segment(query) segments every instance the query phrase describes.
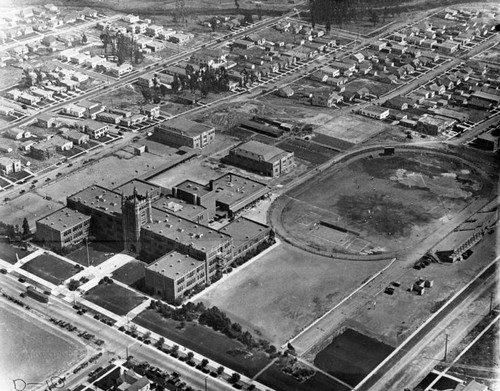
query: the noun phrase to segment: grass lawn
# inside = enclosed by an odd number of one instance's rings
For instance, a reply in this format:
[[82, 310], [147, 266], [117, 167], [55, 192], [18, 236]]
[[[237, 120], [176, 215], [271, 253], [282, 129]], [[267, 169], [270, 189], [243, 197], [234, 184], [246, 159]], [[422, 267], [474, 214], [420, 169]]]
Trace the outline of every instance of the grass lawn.
[[130, 290], [115, 284], [100, 284], [88, 291], [85, 295], [85, 299], [90, 301], [116, 314], [121, 316], [126, 314], [145, 300], [145, 296], [141, 296]]
[[197, 300], [203, 302], [207, 307], [216, 306], [227, 313], [232, 320], [239, 323], [245, 328], [253, 331], [254, 335], [260, 334], [278, 347], [340, 301], [345, 295], [387, 264], [387, 261], [373, 262], [356, 262], [337, 260], [309, 253], [284, 243], [249, 265], [244, 272], [233, 274], [225, 282], [210, 290]]
[[85, 245], [81, 247], [66, 255], [66, 257], [84, 266], [88, 266], [88, 260], [90, 261], [90, 265], [97, 266], [104, 262], [114, 255], [117, 250], [111, 248], [99, 242], [93, 242], [88, 244], [88, 259], [87, 258], [87, 249]]
[[191, 322], [187, 323], [184, 329], [178, 329], [179, 322], [169, 319], [165, 319], [155, 311], [148, 309], [137, 316], [134, 320], [134, 322], [155, 332], [181, 345], [185, 346], [188, 350], [193, 350], [207, 357], [246, 375], [252, 377], [260, 371], [263, 367], [269, 363], [267, 355], [263, 353], [254, 354], [248, 357], [243, 353], [245, 346], [239, 342], [230, 338], [207, 327]]
[[16, 253], [19, 258], [22, 258], [26, 256], [31, 253], [30, 251], [26, 251], [18, 247], [16, 247], [12, 245], [7, 242], [0, 241], [0, 259], [1, 259], [11, 264], [15, 264], [17, 262]]
[[60, 285], [64, 281], [77, 273], [79, 271], [71, 264], [66, 262], [59, 258], [47, 254], [43, 254], [33, 259], [22, 266], [22, 269], [56, 285]]
[[312, 377], [301, 383], [291, 376], [284, 373], [281, 370], [275, 363], [273, 365], [256, 378], [257, 381], [276, 390], [299, 391], [315, 391], [319, 390], [340, 391], [348, 391], [349, 389], [341, 384], [330, 378], [322, 373], [318, 372]]
[[317, 355], [314, 362], [317, 367], [322, 369], [350, 385], [355, 386], [369, 373], [393, 351], [393, 348], [385, 344], [348, 328], [345, 332], [333, 339], [331, 343]]
[[112, 274], [112, 278], [117, 280], [132, 287], [137, 288], [142, 285], [143, 280], [144, 282], [146, 264], [143, 262], [137, 260], [133, 260], [118, 269]]

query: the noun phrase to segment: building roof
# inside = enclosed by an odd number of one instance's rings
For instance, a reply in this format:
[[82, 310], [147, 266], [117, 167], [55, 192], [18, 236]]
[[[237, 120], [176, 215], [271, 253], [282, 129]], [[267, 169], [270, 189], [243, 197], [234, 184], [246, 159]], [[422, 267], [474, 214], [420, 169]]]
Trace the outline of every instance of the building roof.
[[242, 217], [235, 220], [219, 230], [228, 234], [233, 237], [233, 244], [235, 248], [236, 248], [245, 243], [249, 240], [257, 236], [269, 228], [268, 226], [244, 217]]
[[196, 250], [204, 252], [208, 252], [221, 246], [229, 240], [230, 236], [219, 232], [209, 227], [198, 224], [186, 219], [176, 216], [171, 213], [165, 212], [155, 208], [153, 211], [153, 222], [145, 224], [142, 228], [143, 230], [153, 232], [176, 242], [181, 243], [186, 246], [190, 246]]
[[74, 210], [67, 207], [64, 207], [47, 216], [37, 221], [54, 229], [60, 231], [65, 231], [65, 230], [83, 222], [91, 219], [91, 217]]
[[242, 144], [235, 148], [235, 151], [239, 154], [246, 154], [255, 155], [256, 157], [260, 157], [264, 160], [268, 162], [272, 162], [277, 160], [283, 157], [286, 152], [279, 148], [274, 146], [265, 144], [257, 141], [249, 141]]
[[423, 116], [425, 117], [421, 117], [418, 121], [419, 122], [430, 125], [434, 125], [438, 126], [442, 125], [445, 121], [440, 119], [428, 116]]
[[389, 111], [388, 110], [387, 108], [374, 105], [372, 105], [367, 107], [366, 107], [360, 111], [364, 112], [376, 114], [381, 114]]
[[206, 210], [205, 206], [190, 204], [183, 200], [172, 197], [162, 197], [153, 203], [152, 207], [172, 214], [186, 219], [191, 220], [197, 217], [198, 215]]
[[239, 203], [242, 202], [246, 205], [247, 203], [252, 202], [251, 198], [257, 199], [268, 193], [271, 189], [263, 183], [232, 173], [228, 173], [216, 179], [212, 182], [215, 193], [216, 200], [229, 206], [233, 209], [238, 209]]
[[158, 128], [172, 130], [178, 133], [187, 135], [191, 137], [195, 137], [200, 135], [204, 132], [214, 129], [213, 127], [206, 125], [180, 117], [179, 117], [172, 120], [165, 122], [158, 126]]
[[41, 141], [35, 145], [33, 147], [39, 150], [46, 149], [61, 147], [71, 142], [61, 137], [61, 136], [56, 135], [47, 140]]
[[147, 192], [151, 193], [155, 191], [160, 191], [160, 187], [145, 181], [135, 179], [132, 180], [113, 189], [114, 192], [119, 193], [125, 196], [133, 195], [135, 189], [139, 195], [145, 196]]
[[70, 199], [101, 211], [111, 215], [122, 215], [121, 207], [122, 197], [120, 194], [97, 185], [93, 185], [67, 198]]
[[177, 185], [174, 186], [175, 188], [191, 193], [197, 194], [201, 196], [205, 195], [211, 192], [211, 191], [207, 186], [191, 180], [186, 180]]
[[86, 134], [73, 129], [71, 129], [64, 133], [64, 136], [67, 138], [75, 139], [79, 139], [83, 137], [85, 138], [89, 138], [90, 137]]
[[176, 251], [171, 251], [158, 259], [147, 267], [148, 270], [158, 273], [168, 278], [175, 280], [187, 274], [200, 266], [204, 266], [203, 262], [184, 254], [182, 254]]

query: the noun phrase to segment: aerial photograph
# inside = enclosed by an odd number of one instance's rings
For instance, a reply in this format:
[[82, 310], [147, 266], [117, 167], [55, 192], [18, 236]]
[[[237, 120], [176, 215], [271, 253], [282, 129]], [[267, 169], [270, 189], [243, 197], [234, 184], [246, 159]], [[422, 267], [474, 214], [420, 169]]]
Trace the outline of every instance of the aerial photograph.
[[500, 1], [448, 0], [0, 0], [0, 391], [500, 391], [500, 72]]

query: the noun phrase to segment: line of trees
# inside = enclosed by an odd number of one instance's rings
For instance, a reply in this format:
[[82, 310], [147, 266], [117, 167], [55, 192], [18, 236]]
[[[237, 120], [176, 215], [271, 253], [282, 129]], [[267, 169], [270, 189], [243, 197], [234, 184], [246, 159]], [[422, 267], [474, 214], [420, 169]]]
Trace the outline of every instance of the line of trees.
[[0, 221], [0, 232], [7, 237], [9, 241], [13, 241], [20, 237], [22, 240], [29, 238], [31, 235], [31, 230], [27, 218], [24, 218], [21, 227], [17, 224], [14, 225], [5, 223]]
[[376, 3], [376, 8], [373, 7], [374, 3], [366, 0], [309, 0], [312, 25], [314, 29], [316, 23], [325, 24], [326, 30], [330, 30], [332, 24], [341, 26], [345, 23], [361, 20], [367, 16], [374, 25], [379, 22], [381, 15], [384, 20], [391, 14], [393, 16], [402, 12], [401, 0], [381, 0]]
[[197, 71], [190, 63], [185, 66], [186, 75], [175, 75], [172, 85], [172, 90], [175, 92], [189, 90], [194, 93], [199, 90], [202, 96], [207, 96], [209, 92], [217, 93], [229, 90], [229, 77], [226, 68], [222, 66], [217, 68], [210, 67], [206, 64], [202, 64]]

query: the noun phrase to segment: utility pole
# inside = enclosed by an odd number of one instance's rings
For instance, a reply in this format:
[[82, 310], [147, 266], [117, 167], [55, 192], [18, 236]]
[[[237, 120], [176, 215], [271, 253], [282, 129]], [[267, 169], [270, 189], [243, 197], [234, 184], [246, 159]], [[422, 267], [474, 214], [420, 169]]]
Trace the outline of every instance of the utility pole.
[[88, 238], [86, 238], [85, 241], [86, 246], [87, 262], [87, 267], [91, 266], [90, 265], [89, 249], [88, 248]]
[[447, 359], [447, 355], [448, 339], [449, 335], [447, 334], [445, 334], [445, 351], [444, 360], [446, 363]]

